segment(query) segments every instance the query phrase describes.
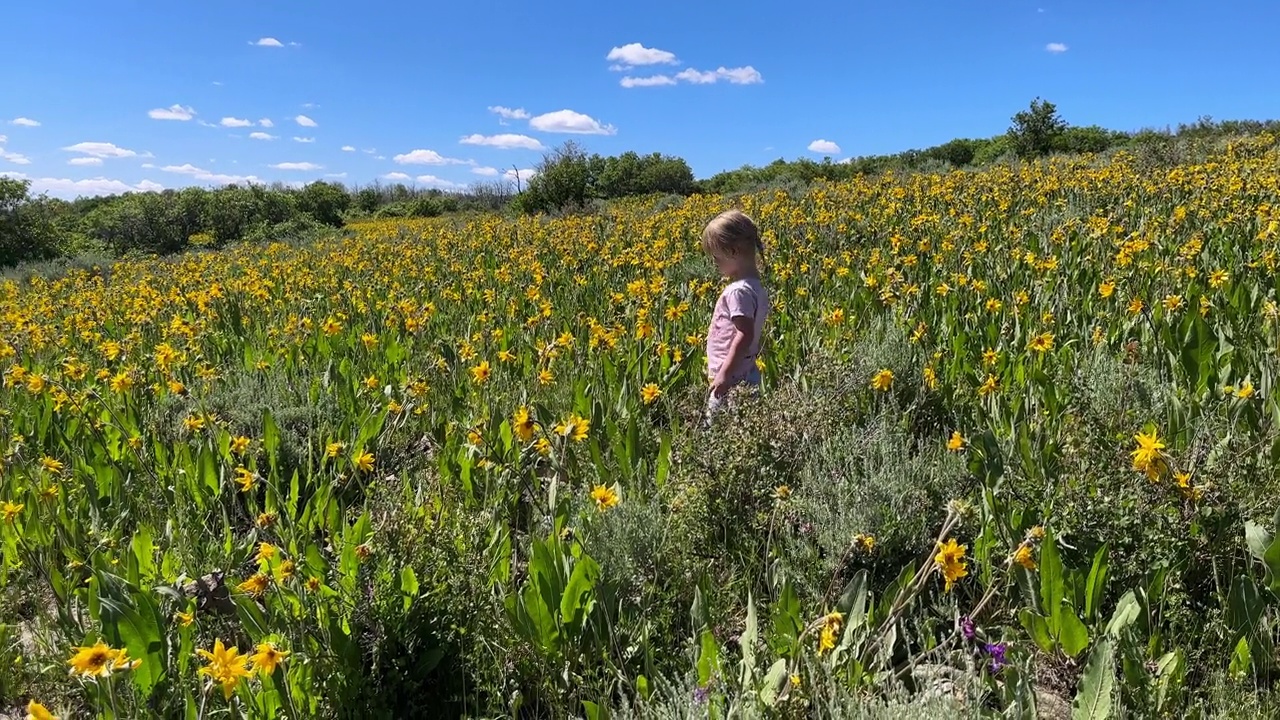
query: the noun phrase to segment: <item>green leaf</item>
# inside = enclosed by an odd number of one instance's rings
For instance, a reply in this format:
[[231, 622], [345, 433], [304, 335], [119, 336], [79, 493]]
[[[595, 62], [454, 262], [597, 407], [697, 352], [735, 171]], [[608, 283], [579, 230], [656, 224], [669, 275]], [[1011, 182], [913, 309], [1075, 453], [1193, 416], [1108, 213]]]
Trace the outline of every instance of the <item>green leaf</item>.
[[136, 531], [131, 542], [131, 548], [138, 563], [139, 579], [140, 584], [149, 584], [155, 578], [156, 572], [153, 545], [153, 539], [151, 529], [145, 525], [140, 525]]
[[1072, 714], [1073, 720], [1104, 720], [1110, 717], [1112, 710], [1112, 696], [1115, 679], [1114, 649], [1109, 638], [1104, 637], [1097, 644], [1089, 657], [1078, 693], [1073, 701]]
[[758, 636], [758, 623], [755, 605], [752, 593], [748, 589], [747, 614], [744, 630], [740, 637], [740, 646], [742, 655], [741, 672], [741, 684], [744, 689], [750, 687], [755, 675], [755, 665], [756, 661], [755, 652]]
[[146, 595], [140, 593], [134, 595], [132, 600], [142, 608], [133, 607], [106, 596], [100, 598], [104, 635], [115, 644], [123, 645], [131, 659], [142, 660], [141, 665], [130, 673], [134, 685], [144, 698], [150, 697], [152, 690], [164, 675], [165, 669], [162, 635], [154, 605]]
[[594, 607], [594, 589], [600, 574], [600, 568], [592, 558], [584, 554], [577, 561], [561, 597], [560, 608], [561, 621], [567, 629], [575, 634], [579, 632]]
[[419, 592], [419, 585], [416, 575], [411, 567], [405, 566], [400, 573], [400, 588], [403, 595], [403, 606], [406, 611], [410, 608], [413, 602], [417, 599]]
[[1020, 620], [1023, 626], [1031, 636], [1033, 640], [1041, 650], [1047, 653], [1052, 653], [1055, 647], [1055, 642], [1049, 631], [1046, 618], [1025, 607], [1020, 614]]
[[1265, 562], [1265, 558], [1266, 552], [1272, 542], [1272, 535], [1267, 529], [1251, 521], [1245, 521], [1244, 525], [1246, 544], [1250, 552], [1257, 560]]
[[699, 687], [705, 687], [713, 677], [717, 675], [719, 670], [719, 649], [713, 634], [710, 630], [704, 630], [701, 636], [699, 656], [697, 664]]
[[1268, 582], [1268, 588], [1274, 593], [1280, 594], [1280, 537], [1275, 537], [1264, 553], [1263, 560], [1267, 568]]
[[1185, 655], [1181, 649], [1176, 649], [1161, 657], [1157, 662], [1156, 675], [1158, 679], [1157, 692], [1157, 708], [1162, 714], [1171, 712], [1171, 705], [1176, 704], [1181, 694], [1182, 684], [1185, 673]]
[[1085, 620], [1092, 620], [1101, 604], [1109, 571], [1109, 545], [1104, 544], [1095, 555], [1086, 585], [1085, 606]]
[[788, 681], [787, 664], [785, 659], [777, 659], [770, 668], [764, 679], [760, 693], [760, 700], [767, 707], [773, 707]]
[[280, 445], [280, 433], [273, 416], [270, 410], [265, 410], [263, 420], [263, 446], [267, 453], [271, 464], [274, 466], [277, 451]]
[[587, 720], [601, 720], [602, 717], [599, 705], [596, 703], [584, 700], [582, 702], [583, 710]]
[[1060, 617], [1061, 630], [1060, 635], [1060, 642], [1067, 655], [1073, 658], [1077, 656], [1088, 646], [1089, 638], [1087, 630], [1071, 607], [1065, 607], [1061, 610]]
[[1047, 531], [1042, 543], [1040, 570], [1042, 610], [1046, 618], [1051, 637], [1059, 638], [1061, 631], [1060, 618], [1065, 589], [1062, 564], [1056, 545], [1055, 537], [1051, 531]]
[[1229, 674], [1234, 678], [1238, 680], [1242, 678], [1249, 673], [1251, 666], [1251, 653], [1248, 638], [1242, 636], [1237, 644], [1232, 656], [1229, 666]]
[[1121, 597], [1106, 629], [1107, 634], [1114, 638], [1119, 638], [1122, 632], [1135, 622], [1141, 614], [1141, 606], [1134, 592], [1130, 590]]

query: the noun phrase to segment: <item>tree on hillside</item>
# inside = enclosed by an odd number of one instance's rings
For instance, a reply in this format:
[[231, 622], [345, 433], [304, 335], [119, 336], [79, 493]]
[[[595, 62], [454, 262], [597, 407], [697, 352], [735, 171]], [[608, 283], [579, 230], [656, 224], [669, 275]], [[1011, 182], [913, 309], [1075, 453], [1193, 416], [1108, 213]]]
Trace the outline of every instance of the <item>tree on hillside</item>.
[[1016, 113], [1012, 119], [1013, 124], [1008, 133], [1015, 152], [1021, 158], [1043, 157], [1053, 151], [1059, 139], [1067, 129], [1067, 123], [1058, 116], [1056, 107], [1053, 103], [1037, 98], [1031, 102], [1029, 109]]
[[343, 215], [352, 203], [352, 197], [341, 184], [318, 181], [306, 185], [297, 195], [297, 206], [300, 211], [308, 214], [319, 223], [336, 227], [343, 226]]
[[28, 193], [29, 181], [12, 179], [0, 176], [0, 267], [24, 261], [49, 259], [57, 256], [60, 252], [57, 233], [53, 223], [50, 201], [44, 198], [31, 198]]

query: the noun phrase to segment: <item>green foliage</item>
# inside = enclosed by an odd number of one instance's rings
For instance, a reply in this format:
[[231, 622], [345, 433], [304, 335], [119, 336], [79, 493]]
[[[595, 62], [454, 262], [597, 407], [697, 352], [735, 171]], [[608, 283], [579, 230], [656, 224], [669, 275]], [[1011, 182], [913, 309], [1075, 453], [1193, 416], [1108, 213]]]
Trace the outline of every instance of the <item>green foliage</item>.
[[1053, 103], [1036, 98], [1031, 103], [1029, 108], [1015, 114], [1012, 119], [1013, 124], [1008, 132], [1014, 150], [1020, 158], [1044, 157], [1054, 150], [1067, 129], [1067, 123], [1058, 115], [1056, 107]]
[[656, 153], [644, 156], [631, 151], [612, 158], [589, 154], [576, 143], [569, 141], [545, 155], [536, 168], [537, 172], [517, 199], [517, 208], [525, 213], [552, 212], [577, 212], [587, 208], [591, 200], [609, 200], [657, 193], [687, 195], [696, 190], [692, 172], [685, 160]]
[[28, 193], [29, 181], [0, 177], [0, 267], [25, 262], [47, 260], [57, 256], [63, 252], [64, 238], [60, 236], [54, 222], [53, 202], [43, 198], [31, 198]]

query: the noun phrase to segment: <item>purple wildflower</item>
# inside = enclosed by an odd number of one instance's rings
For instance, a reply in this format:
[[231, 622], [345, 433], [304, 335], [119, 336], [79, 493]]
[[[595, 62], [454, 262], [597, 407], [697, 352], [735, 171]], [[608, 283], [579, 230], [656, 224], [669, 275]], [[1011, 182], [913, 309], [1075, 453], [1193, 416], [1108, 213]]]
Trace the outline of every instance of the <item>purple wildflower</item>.
[[1005, 656], [1007, 648], [1006, 644], [1000, 643], [994, 644], [986, 644], [984, 647], [985, 651], [991, 656], [991, 672], [998, 672], [1008, 663]]
[[976, 628], [972, 619], [966, 616], [961, 619], [960, 626], [962, 637], [966, 640], [972, 640], [976, 634]]
[[704, 704], [708, 701], [709, 691], [707, 686], [695, 688], [693, 695], [693, 699], [696, 704]]

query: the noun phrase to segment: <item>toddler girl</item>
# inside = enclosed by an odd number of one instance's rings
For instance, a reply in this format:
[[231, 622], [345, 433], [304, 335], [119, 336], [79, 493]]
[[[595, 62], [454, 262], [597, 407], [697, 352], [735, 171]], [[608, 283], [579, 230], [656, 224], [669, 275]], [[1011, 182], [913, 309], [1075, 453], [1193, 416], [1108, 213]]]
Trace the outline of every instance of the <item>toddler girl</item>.
[[710, 255], [719, 271], [730, 280], [719, 296], [712, 315], [707, 337], [707, 372], [710, 385], [707, 413], [708, 421], [721, 406], [730, 388], [742, 384], [757, 388], [761, 379], [756, 363], [764, 324], [770, 310], [769, 296], [761, 282], [756, 255], [764, 251], [756, 224], [740, 210], [731, 210], [720, 214], [707, 225], [702, 236], [702, 248]]

